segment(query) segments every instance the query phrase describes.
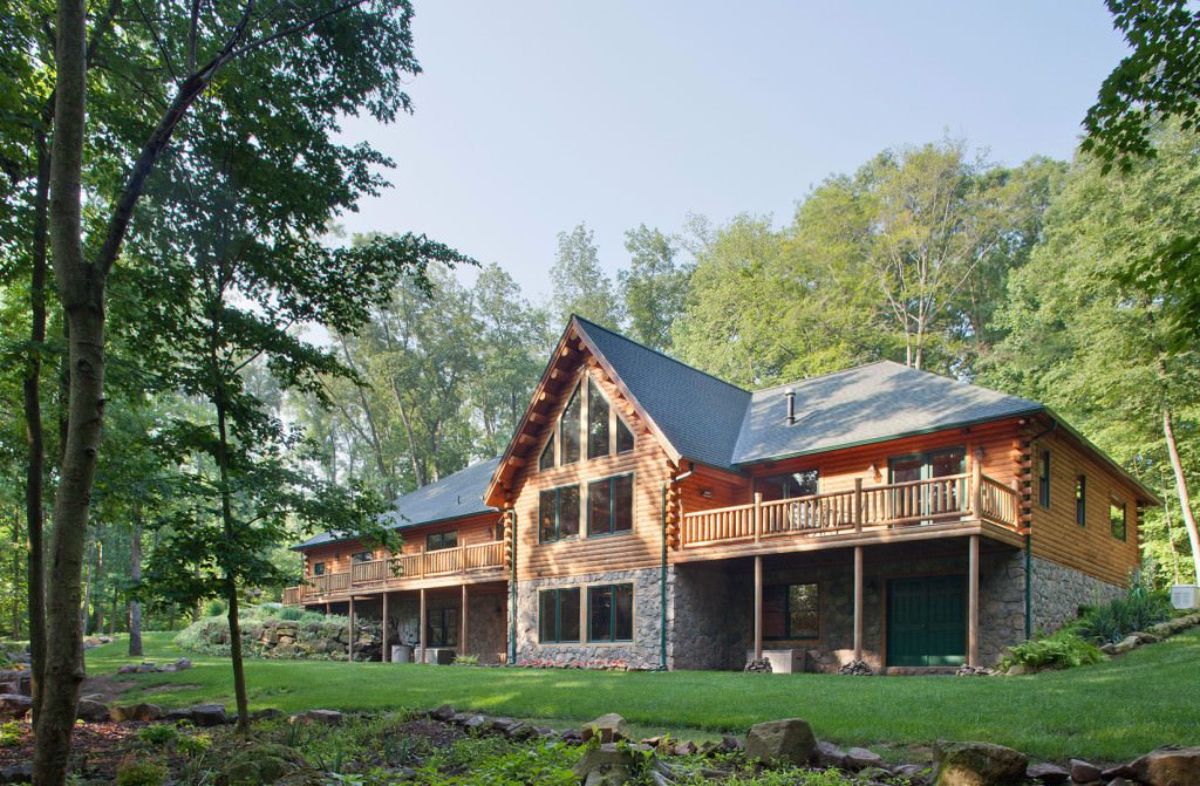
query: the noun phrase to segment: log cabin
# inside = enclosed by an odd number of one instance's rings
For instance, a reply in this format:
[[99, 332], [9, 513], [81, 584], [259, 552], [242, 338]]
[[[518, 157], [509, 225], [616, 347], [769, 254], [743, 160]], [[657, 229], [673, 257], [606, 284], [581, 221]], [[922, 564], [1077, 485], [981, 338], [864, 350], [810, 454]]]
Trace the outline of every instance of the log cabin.
[[1043, 404], [885, 361], [753, 392], [734, 386], [579, 317], [570, 318], [505, 452], [399, 499], [393, 516], [405, 543], [399, 554], [372, 553], [350, 539], [324, 534], [296, 547], [304, 556], [305, 584], [287, 591], [286, 602], [353, 613], [354, 605], [384, 619], [385, 640], [414, 645], [419, 660], [435, 661], [446, 651], [476, 655], [484, 662], [635, 669], [738, 669], [767, 661], [773, 670], [917, 672], [992, 665], [1011, 644], [1063, 625], [1083, 607], [1122, 594], [1139, 565], [1138, 529], [1144, 507], [1159, 503], [1154, 494]]

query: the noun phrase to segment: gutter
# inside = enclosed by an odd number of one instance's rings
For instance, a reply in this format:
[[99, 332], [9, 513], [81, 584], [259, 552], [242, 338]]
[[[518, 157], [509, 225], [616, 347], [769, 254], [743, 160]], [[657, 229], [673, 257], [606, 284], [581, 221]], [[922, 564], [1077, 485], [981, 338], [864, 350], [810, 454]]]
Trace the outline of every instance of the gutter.
[[667, 519], [666, 515], [667, 483], [661, 485], [661, 556], [660, 579], [660, 659], [659, 670], [667, 671], [667, 559], [668, 554], [667, 541]]
[[517, 655], [517, 645], [516, 641], [517, 633], [517, 547], [518, 543], [517, 530], [517, 519], [518, 515], [515, 508], [510, 509], [512, 517], [512, 561], [510, 583], [510, 596], [509, 609], [510, 624], [509, 647], [509, 665], [516, 665]]

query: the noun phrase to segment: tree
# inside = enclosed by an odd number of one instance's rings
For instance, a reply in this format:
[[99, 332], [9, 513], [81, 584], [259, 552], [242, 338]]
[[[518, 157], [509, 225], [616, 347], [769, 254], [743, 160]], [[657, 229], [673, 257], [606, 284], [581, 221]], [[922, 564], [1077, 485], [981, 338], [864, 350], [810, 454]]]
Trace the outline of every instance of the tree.
[[390, 120], [407, 105], [400, 76], [415, 69], [410, 50], [409, 11], [407, 3], [331, 2], [249, 4], [243, 7], [166, 4], [161, 8], [161, 29], [154, 30], [155, 46], [144, 49], [163, 53], [161, 85], [143, 104], [166, 106], [144, 133], [140, 149], [124, 151], [131, 163], [120, 171], [115, 189], [88, 197], [102, 219], [96, 237], [85, 240], [82, 209], [88, 54], [86, 5], [82, 0], [58, 0], [54, 38], [56, 43], [53, 133], [49, 171], [49, 233], [56, 283], [67, 323], [69, 376], [65, 436], [59, 484], [55, 496], [51, 553], [56, 575], [47, 589], [45, 679], [37, 721], [34, 778], [40, 785], [63, 783], [79, 686], [83, 677], [78, 610], [81, 599], [80, 580], [89, 504], [99, 449], [104, 397], [106, 287], [148, 179], [195, 102], [232, 62], [243, 66], [237, 77], [221, 83], [231, 96], [246, 96], [233, 104], [236, 114], [264, 111], [275, 102], [284, 120], [315, 120], [318, 133], [332, 133], [339, 114], [362, 106], [380, 120]]
[[1063, 192], [1047, 215], [1044, 242], [1034, 250], [1030, 263], [1011, 278], [1009, 301], [998, 318], [1008, 333], [986, 378], [999, 386], [1044, 400], [1061, 411], [1150, 485], [1165, 487], [1167, 474], [1172, 475], [1195, 566], [1200, 574], [1200, 540], [1189, 490], [1197, 480], [1194, 461], [1200, 446], [1200, 367], [1193, 349], [1179, 350], [1174, 339], [1176, 293], [1157, 275], [1131, 281], [1127, 274], [1131, 262], [1163, 238], [1200, 229], [1200, 138], [1193, 132], [1172, 131], [1155, 135], [1156, 154], [1119, 174], [1104, 175], [1104, 162], [1084, 153], [1077, 158]]
[[656, 350], [667, 351], [671, 346], [671, 328], [684, 311], [691, 269], [676, 262], [677, 248], [675, 242], [656, 229], [650, 229], [643, 224], [626, 232], [625, 248], [631, 256], [630, 267], [618, 273], [619, 287], [632, 336], [641, 343]]
[[556, 259], [550, 270], [553, 309], [559, 316], [559, 323], [564, 324], [573, 313], [609, 328], [619, 328], [623, 319], [623, 313], [612, 283], [600, 266], [593, 232], [582, 223], [569, 232], [559, 232], [557, 239], [558, 245]]

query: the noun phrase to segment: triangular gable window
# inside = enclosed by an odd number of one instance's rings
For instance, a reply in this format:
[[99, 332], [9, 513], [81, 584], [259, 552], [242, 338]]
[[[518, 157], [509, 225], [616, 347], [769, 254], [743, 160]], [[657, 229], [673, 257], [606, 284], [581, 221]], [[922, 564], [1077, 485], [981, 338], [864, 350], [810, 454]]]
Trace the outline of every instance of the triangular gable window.
[[619, 454], [632, 451], [635, 445], [634, 435], [621, 418], [617, 415], [616, 420], [616, 452]]
[[543, 471], [554, 468], [556, 461], [556, 453], [555, 448], [556, 442], [554, 434], [552, 432], [543, 450], [539, 459], [539, 470]]
[[562, 415], [560, 422], [560, 430], [562, 461], [563, 465], [571, 464], [579, 460], [581, 456], [581, 428], [582, 402], [578, 386], [573, 393]]

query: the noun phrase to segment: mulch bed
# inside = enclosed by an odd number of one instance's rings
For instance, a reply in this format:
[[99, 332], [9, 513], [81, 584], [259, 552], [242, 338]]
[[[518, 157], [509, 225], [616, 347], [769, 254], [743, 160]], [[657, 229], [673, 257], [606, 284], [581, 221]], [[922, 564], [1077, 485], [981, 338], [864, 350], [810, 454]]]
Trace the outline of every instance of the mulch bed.
[[[147, 724], [133, 723], [78, 724], [72, 736], [72, 753], [69, 771], [81, 774], [89, 778], [115, 778], [117, 766], [126, 753], [130, 743], [139, 728]], [[21, 735], [19, 744], [8, 747], [0, 747], [0, 768], [32, 761], [33, 754], [33, 734], [29, 722], [20, 721]]]

